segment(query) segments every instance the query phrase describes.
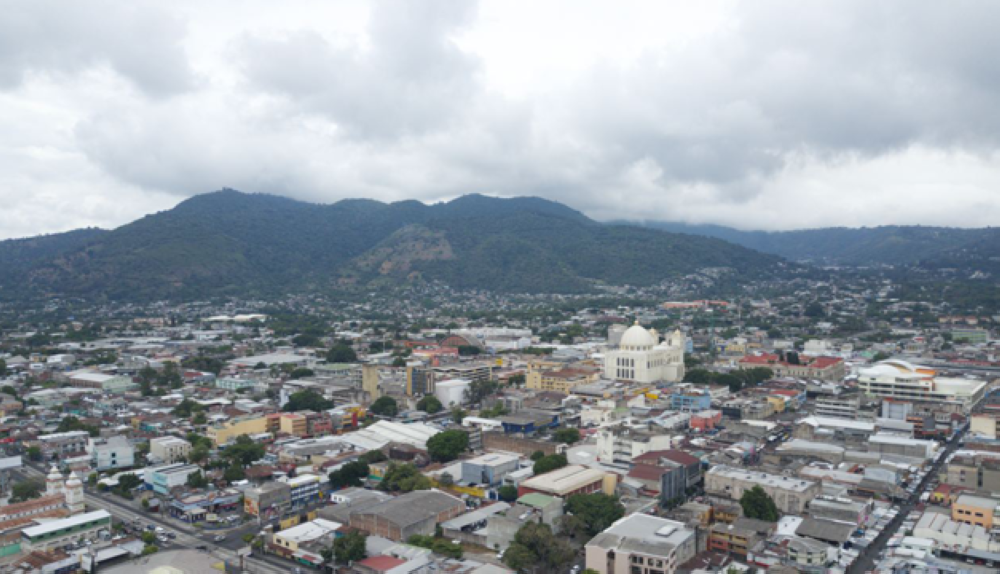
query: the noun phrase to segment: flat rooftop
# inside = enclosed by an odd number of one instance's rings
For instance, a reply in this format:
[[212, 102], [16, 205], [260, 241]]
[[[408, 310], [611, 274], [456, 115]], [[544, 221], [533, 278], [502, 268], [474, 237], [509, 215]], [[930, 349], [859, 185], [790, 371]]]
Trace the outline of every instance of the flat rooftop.
[[759, 472], [748, 471], [743, 469], [726, 466], [716, 466], [708, 471], [707, 475], [718, 475], [737, 480], [763, 486], [767, 486], [800, 492], [804, 492], [818, 484], [811, 481]]

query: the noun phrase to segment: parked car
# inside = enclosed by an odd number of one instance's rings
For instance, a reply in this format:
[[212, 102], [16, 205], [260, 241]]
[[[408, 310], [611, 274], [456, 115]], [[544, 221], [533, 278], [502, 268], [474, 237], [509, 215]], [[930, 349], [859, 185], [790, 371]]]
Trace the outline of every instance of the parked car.
[[226, 536], [221, 534], [214, 537], [214, 542], [221, 542], [225, 540], [226, 538]]

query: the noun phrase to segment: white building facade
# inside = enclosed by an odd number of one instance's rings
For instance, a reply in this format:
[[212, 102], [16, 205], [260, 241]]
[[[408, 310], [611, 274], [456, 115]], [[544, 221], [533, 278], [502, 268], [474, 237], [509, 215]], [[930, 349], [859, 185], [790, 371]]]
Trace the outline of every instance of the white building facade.
[[608, 379], [633, 381], [638, 383], [675, 382], [683, 379], [685, 372], [684, 362], [685, 336], [677, 329], [662, 342], [659, 341], [659, 334], [654, 330], [648, 330], [636, 323], [622, 334], [618, 347], [606, 353], [604, 361], [604, 375]]

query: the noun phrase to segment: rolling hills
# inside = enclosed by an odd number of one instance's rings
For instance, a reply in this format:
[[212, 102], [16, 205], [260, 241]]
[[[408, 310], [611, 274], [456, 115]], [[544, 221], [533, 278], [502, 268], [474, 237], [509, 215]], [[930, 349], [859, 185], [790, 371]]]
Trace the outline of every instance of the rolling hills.
[[581, 292], [597, 283], [647, 285], [705, 268], [727, 267], [738, 277], [753, 277], [781, 271], [783, 260], [713, 238], [677, 234], [632, 226], [599, 224], [565, 205], [537, 198], [498, 199], [474, 194], [431, 206], [413, 200], [389, 204], [368, 200], [345, 200], [329, 205], [312, 204], [275, 196], [224, 190], [190, 198], [170, 210], [153, 214], [110, 231], [89, 229], [35, 238], [0, 242], [0, 262], [12, 262], [0, 279], [0, 299], [70, 296], [104, 300], [182, 299], [215, 296], [271, 295], [312, 290], [325, 291], [420, 281], [441, 281], [454, 287], [514, 292]]

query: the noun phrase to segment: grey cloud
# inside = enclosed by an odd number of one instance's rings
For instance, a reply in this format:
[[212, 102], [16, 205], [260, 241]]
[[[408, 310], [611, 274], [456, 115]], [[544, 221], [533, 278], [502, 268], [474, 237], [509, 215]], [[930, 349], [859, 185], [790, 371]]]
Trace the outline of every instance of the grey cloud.
[[141, 1], [118, 2], [102, 0], [59, 2], [52, 0], [13, 0], [2, 3], [3, 15], [0, 19], [0, 86], [9, 89], [20, 86], [28, 74], [74, 74], [106, 66], [132, 82], [146, 94], [159, 97], [191, 89], [197, 83], [180, 43], [183, 35], [183, 24], [151, 2]]
[[303, 31], [278, 39], [246, 37], [240, 47], [246, 78], [252, 88], [287, 97], [304, 111], [324, 115], [358, 138], [398, 137], [446, 128], [465, 108], [480, 91], [477, 79], [478, 62], [455, 46], [450, 36], [472, 21], [477, 3], [465, 0], [433, 0], [414, 2], [384, 0], [376, 3], [370, 18], [368, 34], [371, 49], [336, 47], [315, 31]]

